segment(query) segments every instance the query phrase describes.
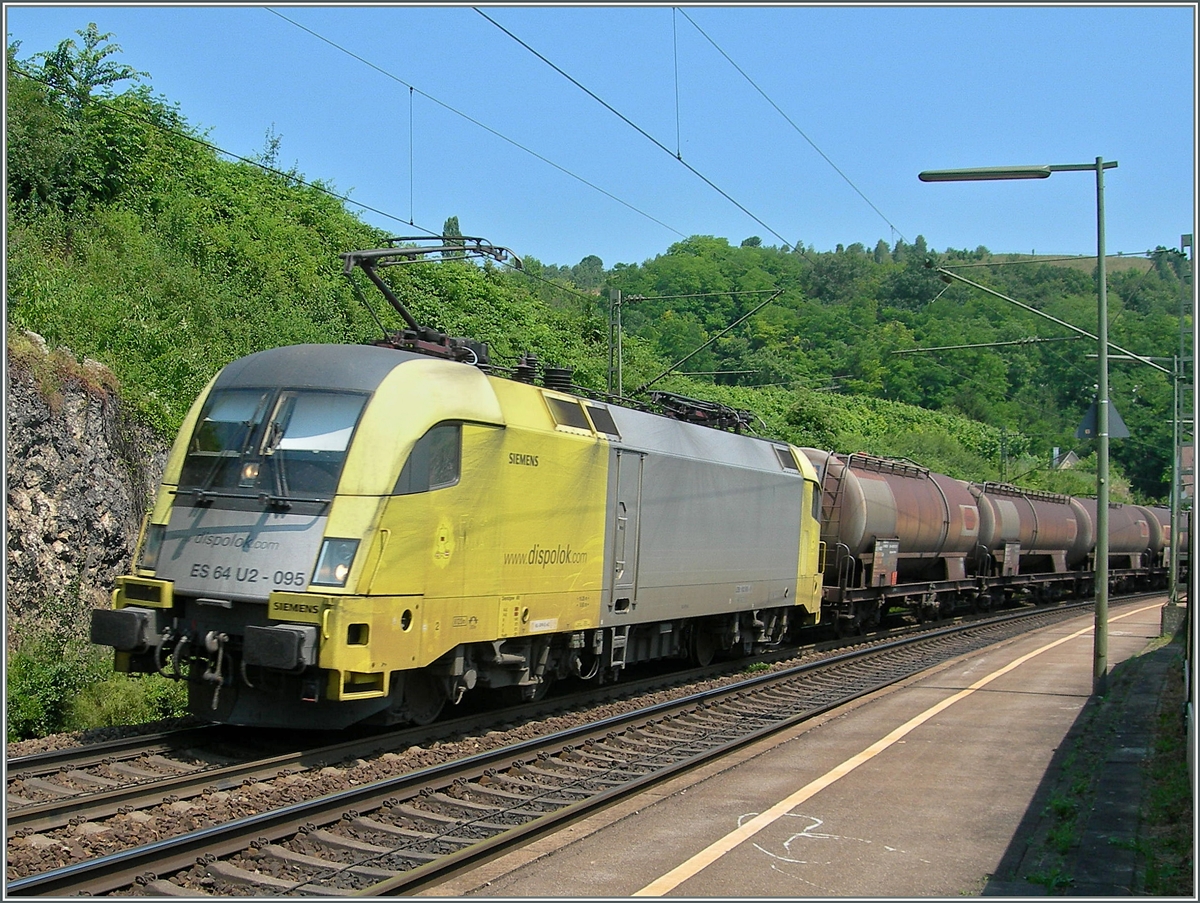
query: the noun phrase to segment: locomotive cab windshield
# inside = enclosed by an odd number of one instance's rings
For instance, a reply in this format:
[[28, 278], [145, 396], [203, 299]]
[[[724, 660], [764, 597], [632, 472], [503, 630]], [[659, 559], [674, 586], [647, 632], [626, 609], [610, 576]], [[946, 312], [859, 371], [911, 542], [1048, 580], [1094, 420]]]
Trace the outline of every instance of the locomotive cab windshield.
[[193, 434], [180, 476], [180, 491], [255, 496], [262, 493], [274, 500], [286, 501], [297, 495], [329, 501], [335, 492], [351, 438], [367, 399], [366, 394], [287, 389], [229, 389], [214, 391], [206, 403]]

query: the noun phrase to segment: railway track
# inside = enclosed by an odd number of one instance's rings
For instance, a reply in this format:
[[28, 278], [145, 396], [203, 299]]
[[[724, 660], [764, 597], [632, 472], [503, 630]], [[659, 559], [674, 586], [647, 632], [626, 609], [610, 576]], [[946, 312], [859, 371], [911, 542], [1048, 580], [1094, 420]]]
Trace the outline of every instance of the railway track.
[[[350, 759], [372, 756], [494, 728], [505, 721], [534, 719], [557, 710], [594, 705], [609, 700], [736, 673], [744, 666], [738, 662], [724, 662], [706, 668], [674, 669], [667, 673], [559, 696], [534, 704], [506, 708], [501, 715], [491, 709], [419, 728], [371, 732], [352, 729], [323, 735], [312, 732], [286, 732], [208, 725], [126, 738], [9, 759], [6, 764], [6, 830], [8, 838], [43, 832], [147, 808], [171, 797], [173, 803]], [[759, 661], [770, 662], [835, 649], [847, 643], [843, 639], [759, 656]], [[921, 627], [914, 625], [880, 632], [880, 636], [891, 636]], [[880, 642], [879, 638], [863, 637], [854, 642]]]
[[378, 895], [411, 892], [481, 858], [522, 842], [617, 799], [755, 740], [970, 651], [1078, 614], [1089, 602], [1015, 613], [871, 644], [657, 704], [405, 773], [295, 802], [279, 801], [259, 812], [46, 872], [8, 881], [9, 895], [128, 894], [143, 895]]

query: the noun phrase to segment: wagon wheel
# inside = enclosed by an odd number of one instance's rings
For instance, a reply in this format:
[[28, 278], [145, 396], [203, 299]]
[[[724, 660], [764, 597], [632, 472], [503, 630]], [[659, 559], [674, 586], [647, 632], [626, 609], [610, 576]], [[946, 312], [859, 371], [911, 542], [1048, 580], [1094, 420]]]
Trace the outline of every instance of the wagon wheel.
[[834, 619], [834, 631], [836, 636], [841, 639], [862, 634], [862, 626], [860, 620], [856, 617], [844, 618], [839, 616]]

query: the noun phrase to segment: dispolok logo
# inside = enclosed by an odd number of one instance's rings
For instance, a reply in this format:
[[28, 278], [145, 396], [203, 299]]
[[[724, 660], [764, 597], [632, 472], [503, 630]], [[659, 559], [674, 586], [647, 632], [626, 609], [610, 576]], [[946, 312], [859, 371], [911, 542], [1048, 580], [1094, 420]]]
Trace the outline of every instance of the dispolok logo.
[[197, 532], [188, 541], [195, 544], [217, 547], [230, 547], [248, 550], [278, 550], [281, 546], [277, 541], [269, 540], [251, 540], [248, 534], [221, 534], [210, 532]]
[[536, 544], [526, 552], [504, 553], [504, 565], [527, 565], [545, 567], [553, 565], [574, 564], [585, 564], [588, 560], [588, 553], [584, 551], [574, 551], [570, 545], [565, 546], [559, 545], [548, 548]]
[[445, 568], [449, 564], [455, 548], [455, 541], [452, 521], [447, 516], [440, 521], [434, 537], [433, 550], [433, 563], [440, 568]]

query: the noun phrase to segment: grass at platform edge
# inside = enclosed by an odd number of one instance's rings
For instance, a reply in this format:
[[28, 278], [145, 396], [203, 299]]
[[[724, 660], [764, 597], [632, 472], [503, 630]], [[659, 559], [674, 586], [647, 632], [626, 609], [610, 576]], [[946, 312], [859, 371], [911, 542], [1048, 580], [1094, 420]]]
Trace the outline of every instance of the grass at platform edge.
[[1152, 751], [1145, 779], [1142, 818], [1138, 839], [1139, 855], [1139, 886], [1135, 891], [1144, 895], [1194, 897], [1194, 828], [1192, 790], [1187, 758], [1187, 733], [1183, 671], [1183, 636], [1180, 632], [1172, 643], [1179, 647], [1179, 655], [1171, 665], [1168, 682], [1157, 717]]

